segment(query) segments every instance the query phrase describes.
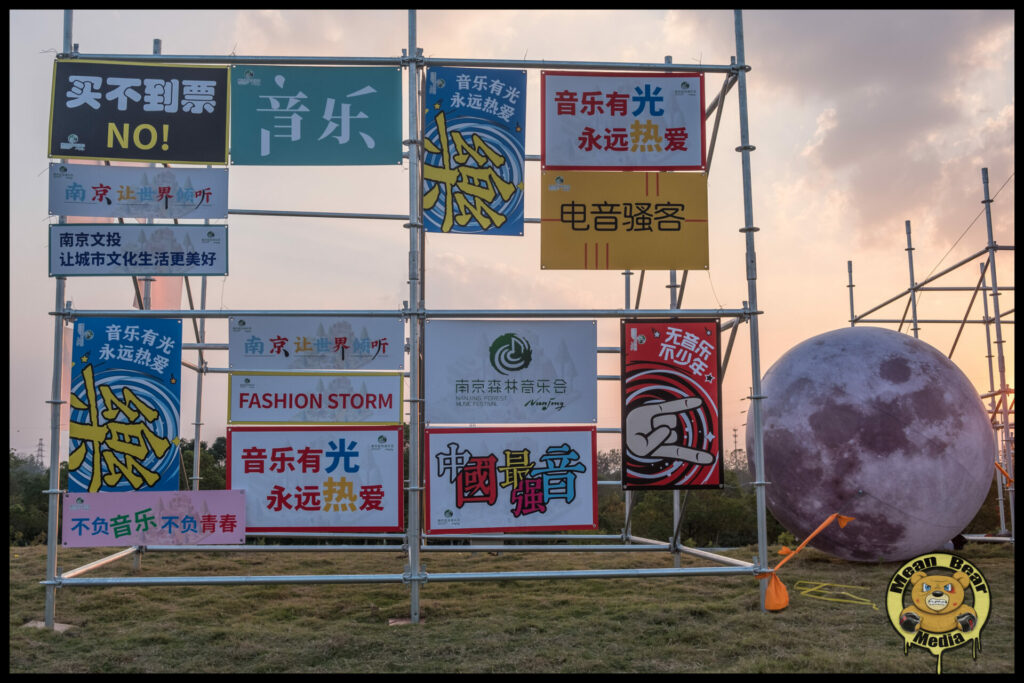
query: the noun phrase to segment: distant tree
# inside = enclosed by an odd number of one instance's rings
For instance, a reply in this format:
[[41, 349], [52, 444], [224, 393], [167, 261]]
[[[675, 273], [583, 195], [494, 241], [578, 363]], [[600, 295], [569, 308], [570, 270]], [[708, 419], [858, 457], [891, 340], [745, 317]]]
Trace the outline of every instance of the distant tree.
[[[218, 460], [212, 450], [208, 449], [206, 442], [200, 440], [199, 481], [199, 490], [226, 490], [226, 440], [223, 436], [217, 440], [224, 439], [225, 456], [223, 460]], [[179, 489], [184, 490], [192, 490], [194, 440], [182, 439], [179, 444], [181, 455], [181, 471], [179, 477]]]
[[49, 471], [37, 463], [34, 458], [22, 456], [10, 448], [9, 455], [9, 514], [10, 544], [19, 546], [41, 544], [45, 543], [47, 538], [48, 510], [48, 495], [43, 492], [49, 489]]
[[225, 436], [218, 436], [209, 450], [214, 460], [214, 462], [222, 466], [226, 466], [227, 456], [227, 445]]
[[[732, 547], [757, 543], [756, 514], [756, 496], [747, 471], [725, 468], [724, 473], [724, 487], [720, 489], [703, 489], [683, 490], [680, 494], [680, 541], [688, 540], [698, 546], [719, 546]], [[672, 490], [641, 490], [631, 491], [630, 531], [632, 535], [660, 541], [667, 541], [673, 537], [674, 497]], [[620, 488], [603, 486], [598, 490], [598, 520], [601, 533], [619, 533], [625, 524], [625, 496]], [[601, 480], [620, 478], [621, 459], [618, 449], [598, 455], [598, 473]], [[766, 524], [769, 541], [774, 540], [784, 530], [768, 511]]]
[[632, 494], [633, 502], [630, 518], [630, 530], [632, 535], [659, 541], [667, 541], [671, 538], [673, 530], [673, 497], [671, 491], [663, 490], [634, 490]]
[[727, 469], [745, 471], [748, 469], [747, 454], [745, 449], [741, 448], [737, 448], [727, 451], [724, 455], [724, 461]]
[[1001, 527], [1010, 528], [1009, 497], [1004, 494], [1002, 505], [1002, 516], [1000, 516], [999, 487], [994, 477], [987, 496], [974, 518], [961, 533], [966, 534], [996, 534], [1000, 532]]
[[617, 449], [612, 449], [609, 451], [599, 451], [597, 457], [597, 473], [600, 481], [620, 479], [621, 475], [621, 452]]

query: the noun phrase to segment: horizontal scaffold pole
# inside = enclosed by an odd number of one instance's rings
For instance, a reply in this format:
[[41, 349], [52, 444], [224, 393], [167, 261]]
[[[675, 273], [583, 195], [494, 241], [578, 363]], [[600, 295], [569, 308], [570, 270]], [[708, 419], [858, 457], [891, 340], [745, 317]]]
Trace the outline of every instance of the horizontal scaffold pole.
[[94, 318], [113, 317], [136, 318], [210, 318], [290, 316], [315, 317], [399, 317], [504, 319], [513, 318], [701, 318], [718, 318], [723, 317], [744, 318], [761, 313], [744, 309], [562, 309], [457, 310], [446, 309], [414, 311], [410, 310], [389, 311], [385, 310], [155, 310], [86, 310], [66, 309], [50, 315], [61, 315], [71, 318]]
[[[402, 66], [413, 59], [409, 57], [359, 57], [281, 56], [196, 55], [139, 54], [135, 55], [90, 53], [62, 53], [57, 55], [57, 59], [80, 59], [156, 63], [240, 64], [245, 65], [351, 65], [374, 66]], [[438, 58], [417, 58], [425, 66], [555, 69], [574, 69], [581, 68], [614, 71], [658, 71], [675, 72], [732, 73], [743, 67], [739, 65], [677, 64], [658, 62], [601, 62], [573, 61]]]
[[[60, 587], [79, 586], [156, 586], [179, 585], [253, 585], [276, 584], [343, 584], [406, 583], [414, 577], [408, 574], [376, 574], [350, 575], [293, 575], [245, 576], [165, 577], [103, 577], [60, 579], [39, 582], [43, 585], [55, 585]], [[755, 565], [748, 567], [714, 567], [625, 569], [500, 572], [468, 572], [421, 574], [415, 578], [427, 583], [434, 582], [578, 579], [645, 578], [673, 578], [686, 576], [735, 575], [753, 576], [762, 572]]]

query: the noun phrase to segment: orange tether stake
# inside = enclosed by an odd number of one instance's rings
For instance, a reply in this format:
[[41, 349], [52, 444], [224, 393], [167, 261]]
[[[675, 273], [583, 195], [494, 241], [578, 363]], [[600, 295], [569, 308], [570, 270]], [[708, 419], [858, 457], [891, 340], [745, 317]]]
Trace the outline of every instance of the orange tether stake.
[[779, 552], [784, 556], [770, 572], [757, 575], [757, 579], [769, 578], [769, 583], [766, 590], [765, 599], [765, 609], [772, 611], [779, 611], [786, 608], [789, 603], [788, 592], [776, 573], [779, 568], [791, 559], [798, 553], [818, 534], [822, 531], [833, 521], [838, 519], [840, 529], [855, 518], [834, 513], [824, 521], [794, 550], [784, 547]]

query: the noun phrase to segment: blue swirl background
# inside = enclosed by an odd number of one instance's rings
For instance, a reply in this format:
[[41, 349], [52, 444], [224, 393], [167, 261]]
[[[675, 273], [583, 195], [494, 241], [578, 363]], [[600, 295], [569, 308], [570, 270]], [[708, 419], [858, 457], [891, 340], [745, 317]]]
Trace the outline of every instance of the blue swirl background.
[[[497, 194], [489, 206], [508, 218], [502, 226], [492, 226], [484, 230], [476, 219], [471, 220], [463, 227], [454, 222], [449, 232], [463, 234], [523, 235], [524, 207], [525, 115], [526, 79], [525, 72], [487, 69], [458, 69], [442, 67], [428, 71], [428, 83], [435, 82], [435, 91], [431, 94], [429, 88], [426, 98], [428, 108], [424, 123], [424, 138], [442, 149], [438, 128], [434, 118], [438, 111], [444, 111], [448, 138], [454, 132], [460, 132], [468, 143], [474, 134], [504, 158], [506, 162], [500, 167], [492, 167], [501, 179], [516, 186], [516, 190], [506, 202]], [[454, 93], [457, 73], [471, 76], [484, 75], [518, 87], [520, 95], [515, 105], [516, 112], [509, 122], [475, 109], [452, 110], [449, 103], [450, 96]], [[424, 180], [424, 193], [439, 185], [441, 194], [432, 208], [424, 210], [424, 227], [427, 232], [441, 232], [444, 219], [447, 189], [446, 185]], [[442, 154], [424, 152], [424, 165], [443, 167]], [[432, 108], [435, 103], [440, 105], [440, 109]], [[450, 154], [454, 152], [453, 146], [449, 145]], [[436, 87], [442, 81], [444, 87]]]
[[[180, 463], [179, 446], [172, 441], [179, 436], [180, 416], [181, 320], [163, 320], [141, 321], [130, 319], [113, 319], [98, 318], [77, 322], [72, 352], [73, 362], [70, 392], [87, 404], [88, 400], [82, 371], [86, 365], [92, 364], [96, 389], [97, 412], [107, 408], [99, 391], [101, 385], [107, 385], [117, 398], [121, 398], [124, 387], [130, 389], [143, 402], [159, 414], [154, 422], [145, 424], [157, 436], [172, 442], [164, 456], [159, 458], [151, 451], [142, 461], [142, 465], [160, 475], [160, 480], [152, 487], [144, 486], [138, 490], [157, 491], [175, 491], [179, 489]], [[152, 329], [175, 340], [174, 350], [170, 355], [170, 362], [162, 375], [125, 361], [111, 359], [99, 361], [99, 349], [106, 340], [103, 331], [108, 324], [135, 324]], [[87, 493], [94, 461], [102, 464], [102, 459], [95, 461], [91, 442], [85, 441], [87, 452], [82, 466], [68, 473], [68, 491]], [[89, 410], [70, 409], [70, 422], [90, 424]], [[128, 492], [135, 490], [123, 476], [121, 480], [114, 488], [101, 482], [101, 491]], [[69, 455], [83, 442], [79, 439], [69, 438]], [[109, 422], [130, 423], [122, 413], [113, 420], [108, 422], [100, 416], [101, 425]], [[90, 340], [83, 340], [82, 330], [91, 330], [95, 336]], [[80, 359], [87, 354], [89, 359], [84, 362]]]

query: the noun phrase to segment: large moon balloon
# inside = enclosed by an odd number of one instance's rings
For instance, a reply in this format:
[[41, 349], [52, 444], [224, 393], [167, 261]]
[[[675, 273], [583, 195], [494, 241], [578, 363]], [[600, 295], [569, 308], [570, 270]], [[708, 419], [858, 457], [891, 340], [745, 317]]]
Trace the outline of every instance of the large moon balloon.
[[[856, 518], [843, 528], [833, 523], [809, 543], [815, 548], [844, 559], [855, 561], [900, 561], [941, 548], [968, 525], [984, 502], [994, 477], [994, 433], [976, 390], [962, 372], [938, 350], [910, 336], [881, 328], [849, 327], [810, 338], [785, 353], [765, 374], [762, 386], [763, 448], [767, 506], [778, 521], [798, 538], [805, 538], [833, 512]], [[753, 428], [749, 418], [746, 439], [748, 458], [753, 472]]]

